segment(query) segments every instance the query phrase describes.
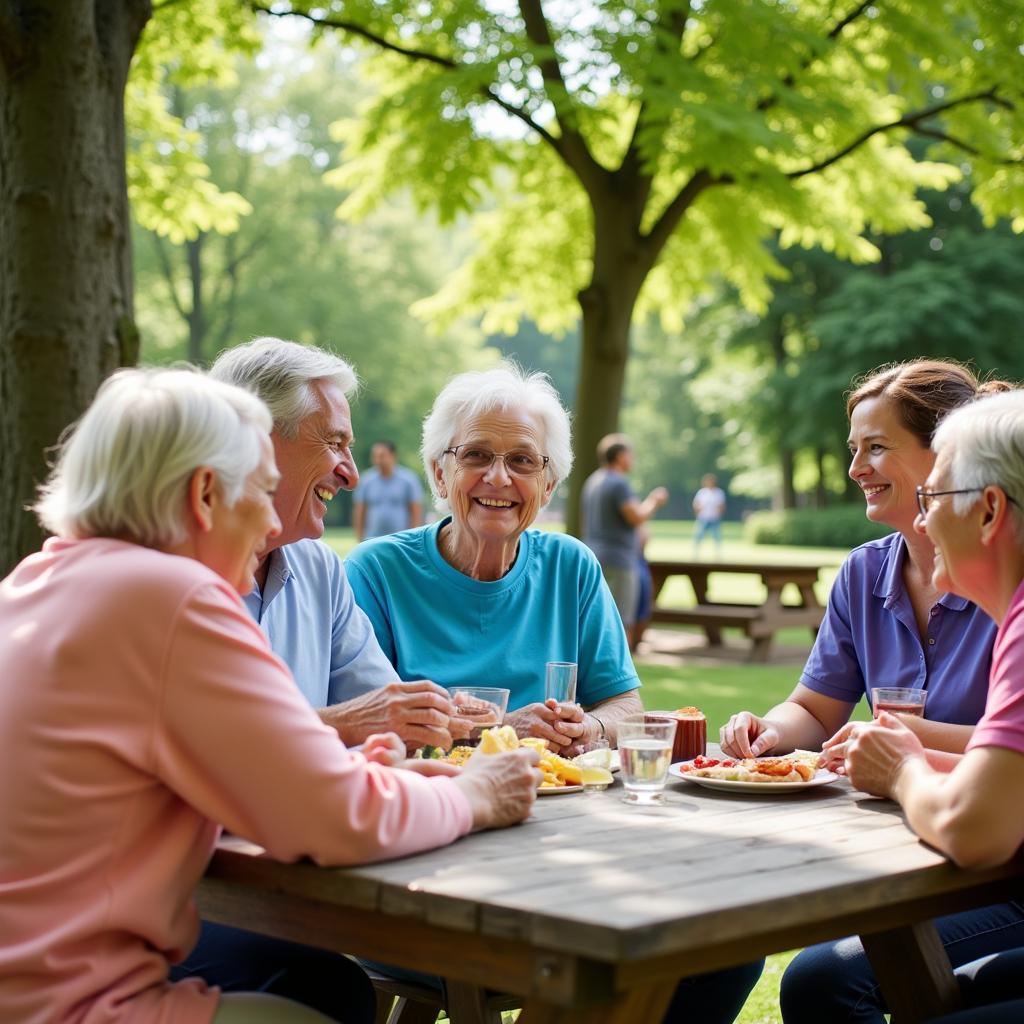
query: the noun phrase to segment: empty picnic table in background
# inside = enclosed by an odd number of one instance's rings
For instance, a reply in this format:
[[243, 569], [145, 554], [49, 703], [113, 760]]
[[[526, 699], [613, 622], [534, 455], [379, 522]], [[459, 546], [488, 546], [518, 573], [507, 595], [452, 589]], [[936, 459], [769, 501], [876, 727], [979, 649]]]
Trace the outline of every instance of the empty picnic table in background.
[[[703, 626], [710, 646], [722, 645], [722, 627], [736, 627], [752, 639], [751, 658], [756, 661], [766, 661], [774, 634], [780, 630], [795, 627], [808, 627], [815, 636], [825, 611], [814, 590], [822, 565], [760, 564], [741, 562], [711, 562], [699, 560], [649, 560], [653, 584], [652, 599], [654, 605], [651, 621]], [[728, 573], [760, 576], [766, 592], [763, 602], [756, 604], [712, 601], [708, 599], [708, 579], [711, 573]], [[693, 588], [697, 604], [691, 607], [675, 607], [657, 603], [667, 579], [678, 575], [687, 575]], [[800, 604], [783, 604], [783, 589], [792, 583], [799, 594]]]
[[619, 783], [602, 793], [565, 795], [538, 801], [531, 818], [519, 828], [473, 834], [446, 848], [387, 863], [343, 870], [277, 862], [249, 845], [229, 840], [217, 850], [199, 890], [200, 911], [211, 920], [445, 976], [461, 994], [479, 996], [448, 1007], [452, 1024], [496, 1019], [482, 994], [490, 989], [518, 996], [523, 1009], [519, 1024], [630, 1024], [661, 1019], [678, 978], [843, 935], [860, 934], [896, 1021], [912, 1024], [956, 1007], [960, 994], [930, 918], [1020, 896], [1022, 861], [983, 871], [963, 871], [915, 838], [895, 803], [866, 797], [843, 781], [788, 794], [724, 793], [670, 780], [665, 806], [648, 809], [624, 805]]

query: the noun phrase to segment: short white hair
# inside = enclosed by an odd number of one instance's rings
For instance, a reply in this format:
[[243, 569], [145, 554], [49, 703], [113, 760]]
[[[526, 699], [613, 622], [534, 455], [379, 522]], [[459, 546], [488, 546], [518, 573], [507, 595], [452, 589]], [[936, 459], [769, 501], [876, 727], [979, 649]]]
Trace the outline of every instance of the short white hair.
[[314, 346], [307, 346], [274, 337], [261, 337], [222, 352], [209, 371], [215, 379], [244, 388], [256, 394], [270, 409], [275, 428], [284, 438], [294, 438], [303, 419], [317, 410], [318, 402], [310, 387], [316, 381], [325, 380], [336, 384], [348, 398], [358, 390], [358, 377], [352, 365], [335, 354]]
[[124, 537], [150, 547], [166, 547], [184, 541], [188, 486], [195, 471], [202, 466], [214, 470], [225, 503], [231, 507], [242, 494], [246, 480], [261, 462], [261, 438], [268, 438], [272, 423], [268, 409], [251, 393], [214, 380], [194, 369], [121, 369], [103, 383], [88, 410], [62, 441], [57, 462], [34, 508], [44, 528], [65, 538]]
[[[1024, 390], [1011, 390], [979, 399], [950, 413], [940, 424], [935, 434], [932, 446], [936, 453], [946, 453], [949, 469], [949, 489], [982, 489], [991, 485], [999, 485], [1014, 502], [1009, 505], [1018, 540], [1024, 543]], [[977, 499], [977, 493], [953, 495], [953, 510], [959, 515], [965, 514]]]
[[434, 497], [435, 507], [440, 511], [449, 511], [450, 505], [438, 492], [433, 467], [455, 441], [456, 434], [467, 422], [494, 412], [520, 411], [533, 416], [537, 421], [549, 461], [546, 472], [555, 485], [570, 474], [573, 462], [570, 419], [547, 373], [527, 372], [514, 362], [505, 361], [493, 369], [466, 372], [453, 377], [440, 392], [423, 426], [421, 453], [425, 469]]

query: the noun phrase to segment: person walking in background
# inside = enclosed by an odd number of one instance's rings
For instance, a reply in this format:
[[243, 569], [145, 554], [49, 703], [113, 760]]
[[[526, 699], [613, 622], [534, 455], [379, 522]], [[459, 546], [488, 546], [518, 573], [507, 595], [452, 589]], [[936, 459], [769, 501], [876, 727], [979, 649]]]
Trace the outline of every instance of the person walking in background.
[[415, 473], [397, 463], [396, 446], [389, 439], [375, 442], [371, 449], [371, 458], [374, 468], [364, 474], [353, 496], [354, 503], [353, 524], [357, 541], [386, 535], [422, 525], [422, 487], [419, 479]]
[[708, 473], [702, 477], [701, 488], [696, 492], [692, 505], [697, 520], [694, 535], [694, 556], [698, 554], [701, 543], [705, 536], [710, 536], [715, 544], [716, 556], [720, 558], [722, 545], [721, 522], [724, 514], [726, 503], [725, 493], [717, 484], [716, 475]]
[[629, 441], [623, 434], [611, 434], [602, 439], [597, 450], [600, 466], [586, 481], [582, 494], [583, 541], [596, 554], [628, 636], [632, 637], [636, 619], [640, 589], [637, 529], [649, 520], [668, 500], [668, 491], [663, 487], [655, 487], [643, 501], [639, 500], [627, 477], [633, 465], [633, 452]]

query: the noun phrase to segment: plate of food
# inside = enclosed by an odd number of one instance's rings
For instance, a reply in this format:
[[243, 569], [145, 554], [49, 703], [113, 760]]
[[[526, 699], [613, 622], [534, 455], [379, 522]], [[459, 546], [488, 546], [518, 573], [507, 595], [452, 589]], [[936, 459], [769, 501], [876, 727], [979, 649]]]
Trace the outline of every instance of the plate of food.
[[691, 761], [670, 765], [669, 774], [686, 782], [717, 790], [768, 793], [792, 792], [829, 784], [838, 780], [840, 776], [819, 766], [819, 754], [799, 751], [787, 756], [740, 759], [698, 757]]

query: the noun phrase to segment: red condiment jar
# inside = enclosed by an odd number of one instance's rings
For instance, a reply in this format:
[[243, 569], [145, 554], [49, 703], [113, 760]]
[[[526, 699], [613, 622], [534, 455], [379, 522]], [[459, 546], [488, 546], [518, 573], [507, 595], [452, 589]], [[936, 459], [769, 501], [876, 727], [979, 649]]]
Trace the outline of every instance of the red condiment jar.
[[684, 707], [672, 712], [664, 711], [645, 712], [645, 717], [656, 719], [670, 719], [676, 721], [676, 727], [671, 760], [675, 763], [681, 761], [687, 761], [706, 754], [706, 717], [697, 707]]

